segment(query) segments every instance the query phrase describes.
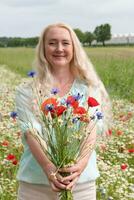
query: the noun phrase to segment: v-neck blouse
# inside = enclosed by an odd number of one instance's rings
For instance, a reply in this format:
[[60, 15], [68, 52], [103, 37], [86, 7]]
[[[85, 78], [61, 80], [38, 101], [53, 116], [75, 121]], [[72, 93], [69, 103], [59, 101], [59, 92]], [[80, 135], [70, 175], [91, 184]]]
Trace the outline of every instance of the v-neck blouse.
[[[24, 146], [24, 151], [21, 157], [19, 168], [17, 175], [17, 179], [20, 181], [24, 181], [29, 183], [38, 184], [44, 184], [49, 185], [49, 182], [46, 175], [43, 170], [34, 157], [31, 152], [25, 138], [25, 134], [28, 127], [27, 116], [30, 121], [31, 122], [33, 127], [40, 133], [38, 134], [42, 134], [41, 124], [37, 121], [34, 115], [29, 109], [32, 94], [30, 89], [27, 87], [20, 86], [17, 90], [16, 95], [16, 107], [19, 119], [20, 119], [20, 126], [22, 133], [22, 142]], [[84, 104], [89, 94], [98, 100], [99, 100], [99, 91], [97, 87], [91, 88], [90, 92], [89, 93], [89, 89], [85, 83], [85, 82], [75, 79], [68, 93], [66, 94], [62, 97], [60, 97], [61, 100], [65, 98], [70, 94], [75, 95], [79, 93], [84, 96], [83, 97], [80, 102], [80, 106]], [[77, 183], [81, 183], [91, 181], [96, 179], [99, 175], [99, 173], [96, 162], [96, 153], [94, 149], [93, 151], [86, 167], [82, 173]], [[101, 132], [103, 128], [103, 123], [100, 122], [97, 132]]]

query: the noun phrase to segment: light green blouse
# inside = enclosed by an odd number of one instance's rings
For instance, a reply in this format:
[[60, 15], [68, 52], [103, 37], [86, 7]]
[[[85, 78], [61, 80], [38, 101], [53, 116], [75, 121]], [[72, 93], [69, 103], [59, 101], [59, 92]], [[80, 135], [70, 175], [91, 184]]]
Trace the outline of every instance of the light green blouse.
[[[27, 118], [29, 119], [35, 129], [41, 134], [42, 131], [40, 123], [36, 120], [34, 114], [29, 110], [32, 99], [32, 91], [27, 84], [22, 86], [22, 85], [17, 88], [16, 101], [16, 107], [20, 121], [20, 126], [23, 134], [22, 135], [22, 142], [24, 146], [24, 151], [20, 161], [20, 164], [19, 169], [17, 175], [17, 179], [20, 181], [24, 181], [30, 183], [40, 184], [44, 184], [48, 185], [49, 183], [46, 175], [32, 154], [26, 141], [25, 137], [25, 133], [28, 127], [27, 122], [28, 124]], [[72, 86], [69, 93], [76, 95], [79, 93], [84, 96], [83, 97], [80, 102], [81, 105], [84, 104], [86, 99], [89, 95], [95, 98], [99, 101], [99, 91], [98, 87], [91, 88], [90, 93], [86, 84], [83, 82], [76, 79], [72, 85]], [[99, 174], [96, 163], [96, 153], [94, 149], [89, 159], [89, 161], [85, 169], [81, 175], [78, 181], [78, 183], [89, 182], [87, 181], [95, 180], [99, 175]], [[97, 125], [98, 127], [97, 132], [101, 132], [103, 128], [103, 123], [100, 119]], [[94, 109], [91, 111], [94, 112]]]

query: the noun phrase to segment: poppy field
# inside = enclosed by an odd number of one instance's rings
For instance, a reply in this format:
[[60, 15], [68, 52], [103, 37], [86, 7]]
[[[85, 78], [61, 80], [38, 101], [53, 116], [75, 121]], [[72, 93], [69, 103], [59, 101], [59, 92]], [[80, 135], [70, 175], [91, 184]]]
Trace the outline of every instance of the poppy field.
[[[93, 48], [91, 49], [86, 49], [88, 55], [96, 67], [98, 73], [106, 86], [111, 98], [113, 114], [112, 126], [109, 130], [106, 137], [101, 139], [96, 147], [98, 167], [100, 172], [100, 177], [96, 180], [97, 188], [97, 200], [134, 200], [134, 131], [134, 83], [133, 79], [134, 75], [134, 48]], [[30, 70], [34, 55], [34, 49], [4, 49], [0, 49], [0, 123], [0, 200], [17, 200], [17, 190], [18, 184], [16, 180], [16, 175], [19, 164], [20, 157], [23, 151], [23, 147], [21, 143], [21, 132], [17, 124], [16, 120], [10, 117], [11, 112], [15, 110], [15, 106], [14, 99], [16, 86], [28, 78], [24, 75]]]

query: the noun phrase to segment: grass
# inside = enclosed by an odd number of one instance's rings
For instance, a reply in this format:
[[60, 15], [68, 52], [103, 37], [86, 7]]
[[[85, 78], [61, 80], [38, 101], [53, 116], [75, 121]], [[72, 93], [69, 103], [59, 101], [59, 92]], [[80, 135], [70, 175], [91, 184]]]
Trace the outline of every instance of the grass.
[[[97, 200], [132, 200], [134, 196], [133, 193], [134, 184], [133, 183], [133, 178], [132, 174], [134, 174], [133, 162], [134, 144], [133, 136], [134, 128], [134, 104], [126, 100], [113, 100], [113, 116], [114, 114], [113, 126], [107, 137], [98, 146], [96, 150], [97, 154], [97, 160], [100, 173], [100, 176], [97, 180]], [[18, 185], [16, 178], [16, 174], [18, 169], [20, 157], [23, 151], [23, 147], [21, 143], [21, 133], [16, 121], [12, 120], [9, 116], [10, 112], [14, 109], [14, 102], [15, 88], [22, 80], [21, 76], [17, 74], [11, 73], [12, 72], [1, 67], [0, 80], [0, 145], [0, 200], [16, 200], [17, 191]], [[125, 169], [120, 168], [125, 164], [126, 165]], [[10, 156], [10, 159], [6, 159]]]
[[32, 64], [34, 57], [34, 52], [35, 50], [31, 48], [0, 48], [0, 65], [4, 65], [10, 69], [10, 70], [23, 76], [23, 77], [26, 76], [27, 72], [32, 68]]
[[[101, 176], [97, 179], [97, 200], [132, 200], [134, 196], [133, 191], [134, 186], [132, 179], [132, 174], [134, 173], [133, 164], [134, 143], [133, 139], [134, 125], [134, 91], [133, 93], [134, 83], [133, 79], [134, 75], [134, 48], [109, 48], [86, 48], [85, 50], [93, 63], [97, 71], [107, 88], [112, 98], [113, 104], [113, 111], [114, 117], [113, 126], [107, 138], [96, 148], [99, 171]], [[18, 185], [16, 178], [16, 174], [20, 157], [23, 151], [21, 143], [20, 131], [15, 122], [10, 119], [9, 114], [14, 108], [14, 100], [15, 88], [22, 80], [22, 79], [32, 67], [32, 62], [34, 58], [35, 50], [30, 48], [0, 48], [0, 101], [0, 178], [0, 200], [16, 200], [16, 193]], [[9, 154], [14, 155], [18, 163], [13, 163], [14, 160], [6, 159]], [[125, 163], [126, 169], [121, 168]], [[2, 67], [6, 66], [6, 70]], [[16, 73], [11, 73], [12, 71]]]
[[[111, 97], [115, 97], [126, 99], [133, 101], [134, 99], [134, 78], [133, 80], [134, 74], [134, 48], [132, 47], [114, 47], [116, 48], [111, 47], [101, 48], [103, 47], [99, 48], [87, 48], [85, 49], [87, 53], [95, 67], [97, 72], [101, 78], [105, 85]], [[34, 60], [35, 50], [36, 49], [28, 48], [0, 48], [0, 65], [4, 65], [6, 66], [11, 70], [22, 75], [23, 77], [26, 76], [27, 72], [32, 68], [32, 64]]]

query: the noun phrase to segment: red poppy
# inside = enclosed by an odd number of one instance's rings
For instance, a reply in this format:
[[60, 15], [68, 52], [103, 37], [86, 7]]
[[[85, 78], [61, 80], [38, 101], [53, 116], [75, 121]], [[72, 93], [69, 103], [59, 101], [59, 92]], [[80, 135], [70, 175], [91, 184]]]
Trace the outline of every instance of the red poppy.
[[73, 107], [74, 109], [78, 107], [79, 103], [78, 102], [75, 98], [74, 96], [68, 96], [67, 99], [67, 103]]
[[120, 130], [117, 130], [116, 134], [119, 136], [123, 134], [124, 133]]
[[93, 97], [89, 97], [88, 100], [88, 106], [91, 107], [95, 107], [99, 105], [98, 101], [94, 98]]
[[84, 107], [76, 107], [78, 108], [74, 109], [73, 113], [76, 114], [81, 114], [79, 115], [86, 114], [87, 111], [86, 111]]
[[15, 160], [16, 156], [15, 158], [15, 155], [11, 154], [8, 154], [6, 158], [8, 160]]
[[90, 121], [86, 116], [82, 115], [80, 118], [80, 121], [87, 123], [91, 122]]
[[9, 146], [9, 141], [5, 140], [2, 142], [2, 146]]
[[121, 164], [121, 168], [123, 171], [127, 169], [128, 165], [126, 164]]
[[112, 135], [112, 131], [113, 130], [109, 129], [108, 130], [106, 133], [106, 135], [111, 136]]
[[132, 115], [132, 113], [130, 112], [128, 112], [127, 115], [123, 115], [122, 113], [119, 117], [121, 122], [122, 121], [125, 122], [131, 119]]
[[58, 106], [53, 110], [51, 112], [52, 117], [56, 116], [54, 115], [59, 116], [63, 114], [63, 113], [67, 108], [64, 106]]
[[130, 153], [134, 153], [134, 148], [130, 149], [128, 149], [129, 154]]
[[45, 107], [48, 105], [52, 105], [53, 106], [53, 110], [58, 104], [57, 99], [53, 98], [49, 98], [45, 100], [41, 105], [41, 109], [45, 115], [46, 114], [50, 111]]
[[18, 163], [18, 161], [16, 159], [12, 161], [13, 166], [14, 165], [17, 165]]

